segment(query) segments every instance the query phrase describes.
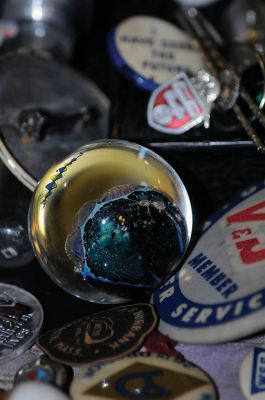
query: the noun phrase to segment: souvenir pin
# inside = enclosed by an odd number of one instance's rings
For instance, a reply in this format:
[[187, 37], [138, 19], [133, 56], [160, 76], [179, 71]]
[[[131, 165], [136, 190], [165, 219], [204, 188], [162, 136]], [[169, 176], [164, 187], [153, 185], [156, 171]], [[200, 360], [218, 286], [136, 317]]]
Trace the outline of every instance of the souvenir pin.
[[139, 87], [145, 90], [150, 91], [154, 90], [157, 86], [168, 80], [181, 71], [189, 72], [194, 74], [204, 66], [204, 59], [201, 54], [195, 40], [191, 39], [188, 35], [172, 24], [164, 20], [149, 16], [133, 16], [123, 21], [113, 29], [108, 38], [108, 48], [111, 59], [116, 68]]
[[1, 283], [0, 286], [0, 361], [3, 362], [13, 358], [25, 351], [34, 341], [41, 328], [43, 319], [43, 312], [40, 304], [35, 297], [26, 291], [15, 286]]
[[51, 400], [69, 400], [69, 397], [65, 395], [62, 391], [51, 385], [38, 382], [27, 382], [19, 385], [14, 388], [14, 390], [9, 393], [5, 400], [36, 400], [37, 398]]
[[163, 333], [175, 340], [190, 343], [217, 343], [235, 339], [252, 334], [265, 328], [265, 288], [264, 283], [265, 243], [263, 231], [264, 227], [264, 205], [265, 185], [261, 184], [242, 193], [240, 197], [234, 200], [213, 216], [207, 224], [200, 239], [178, 274], [174, 275], [167, 283], [154, 294], [153, 300], [161, 319], [159, 329]]
[[38, 346], [53, 359], [68, 365], [85, 365], [97, 363], [105, 360], [118, 358], [131, 352], [139, 348], [147, 335], [154, 329], [157, 321], [155, 312], [153, 306], [142, 303], [118, 307], [95, 314], [90, 315], [69, 323], [61, 327], [43, 334], [37, 341]]
[[117, 303], [149, 294], [163, 283], [178, 266], [188, 245], [191, 233], [192, 221], [191, 207], [186, 190], [176, 172], [158, 155], [137, 144], [115, 140], [106, 140], [91, 143], [52, 167], [44, 176], [37, 187], [32, 200], [29, 215], [31, 241], [37, 257], [44, 269], [55, 282], [72, 294], [85, 300], [103, 303]]
[[[1, 86], [0, 93], [0, 129], [1, 133], [0, 154], [4, 163], [19, 180], [30, 189], [34, 190], [37, 182], [54, 161], [66, 156], [70, 152], [91, 140], [107, 137], [108, 114], [109, 102], [103, 93], [91, 82], [67, 67], [53, 60], [49, 56], [25, 50], [20, 50], [5, 56], [0, 63]], [[19, 91], [16, 87], [17, 75], [28, 77], [20, 81]], [[13, 91], [17, 92], [14, 100]]]
[[73, 376], [73, 372], [71, 368], [63, 365], [52, 360], [48, 356], [43, 355], [38, 359], [34, 362], [25, 365], [18, 370], [15, 376], [15, 385], [28, 381], [33, 381], [51, 384], [57, 386], [62, 389], [66, 389], [68, 388]]
[[201, 70], [195, 77], [191, 79], [183, 72], [178, 73], [175, 77], [158, 87], [151, 95], [148, 105], [147, 114], [148, 124], [153, 128], [164, 133], [178, 135], [184, 133], [194, 127], [204, 123], [208, 128], [211, 104], [216, 100], [220, 92], [220, 86], [217, 80], [207, 72]]
[[241, 365], [240, 370], [240, 383], [242, 392], [247, 400], [263, 400], [265, 395], [265, 345], [260, 344], [254, 347], [248, 354]]
[[175, 400], [176, 399], [213, 400], [217, 398], [216, 390], [211, 380], [203, 370], [185, 360], [181, 360], [165, 355], [154, 353], [136, 353], [121, 359], [113, 363], [99, 364], [93, 367], [83, 368], [73, 381], [70, 389], [70, 393], [73, 400], [85, 400], [98, 398], [103, 399], [134, 399], [138, 398], [149, 399], [155, 399], [159, 398]]

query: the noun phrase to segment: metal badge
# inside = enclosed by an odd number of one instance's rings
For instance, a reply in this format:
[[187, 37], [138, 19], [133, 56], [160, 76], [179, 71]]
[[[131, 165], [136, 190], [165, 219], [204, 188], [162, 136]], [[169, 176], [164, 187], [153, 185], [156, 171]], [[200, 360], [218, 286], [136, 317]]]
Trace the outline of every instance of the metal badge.
[[147, 114], [148, 124], [153, 128], [164, 133], [177, 135], [182, 134], [194, 127], [199, 125], [204, 122], [208, 125], [210, 109], [210, 105], [218, 96], [220, 89], [218, 81], [212, 77], [205, 71], [200, 71], [194, 79], [189, 79], [186, 73], [181, 72], [172, 79], [166, 82], [153, 92], [149, 100]]
[[90, 315], [69, 323], [57, 329], [48, 332], [42, 335], [37, 341], [38, 346], [53, 359], [68, 365], [85, 365], [98, 363], [104, 360], [113, 360], [129, 353], [140, 347], [144, 339], [154, 328], [157, 321], [155, 312], [152, 305], [139, 303], [131, 305], [118, 307], [95, 314]]
[[73, 376], [73, 372], [71, 368], [65, 366], [50, 359], [47, 356], [43, 355], [36, 361], [25, 365], [18, 370], [15, 377], [15, 385], [28, 381], [33, 381], [46, 383], [55, 385], [63, 389], [67, 389], [71, 381]]
[[1, 283], [0, 286], [0, 362], [3, 362], [15, 357], [25, 351], [34, 341], [41, 328], [43, 319], [43, 313], [41, 305], [33, 295], [22, 289], [11, 285]]

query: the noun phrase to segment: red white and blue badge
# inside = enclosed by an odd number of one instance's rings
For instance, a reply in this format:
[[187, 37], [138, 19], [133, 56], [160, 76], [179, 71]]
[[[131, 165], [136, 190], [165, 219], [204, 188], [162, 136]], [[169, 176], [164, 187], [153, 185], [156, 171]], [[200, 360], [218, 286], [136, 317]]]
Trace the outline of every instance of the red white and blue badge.
[[246, 399], [260, 400], [264, 400], [265, 396], [265, 345], [259, 345], [254, 347], [245, 358], [240, 368], [240, 384], [241, 390], [244, 395]]
[[194, 127], [201, 124], [207, 119], [208, 111], [205, 106], [205, 102], [203, 102], [192, 82], [184, 72], [180, 72], [173, 78], [163, 84], [153, 91], [148, 104], [147, 114], [148, 124], [154, 129], [164, 133], [177, 135], [182, 134]]
[[175, 340], [188, 343], [217, 343], [237, 339], [254, 333], [265, 328], [265, 182], [247, 190], [211, 218], [203, 232], [202, 236], [179, 272], [175, 275], [153, 295], [153, 300], [160, 318], [159, 331]]

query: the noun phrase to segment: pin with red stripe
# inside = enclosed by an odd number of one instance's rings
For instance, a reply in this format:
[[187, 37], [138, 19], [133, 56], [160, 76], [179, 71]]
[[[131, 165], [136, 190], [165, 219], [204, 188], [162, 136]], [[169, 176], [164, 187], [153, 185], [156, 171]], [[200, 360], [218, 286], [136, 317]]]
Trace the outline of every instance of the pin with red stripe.
[[220, 92], [220, 86], [218, 81], [205, 70], [200, 70], [191, 80], [185, 72], [180, 72], [173, 78], [164, 83], [154, 90], [151, 96], [148, 104], [147, 113], [148, 124], [153, 128], [158, 131], [169, 134], [178, 135], [185, 133], [192, 128], [204, 124], [207, 128], [209, 125], [210, 111], [212, 103], [216, 100]]

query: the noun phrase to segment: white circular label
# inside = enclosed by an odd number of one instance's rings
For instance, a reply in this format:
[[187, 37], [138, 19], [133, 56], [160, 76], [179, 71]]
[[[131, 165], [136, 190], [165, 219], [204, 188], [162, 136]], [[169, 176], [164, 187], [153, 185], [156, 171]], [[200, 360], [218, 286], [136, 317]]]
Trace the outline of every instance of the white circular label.
[[240, 370], [240, 385], [242, 392], [247, 400], [264, 400], [265, 396], [265, 345], [259, 345], [254, 347], [252, 351], [247, 355], [242, 364]]
[[146, 16], [136, 16], [127, 19], [118, 25], [115, 31], [115, 44], [120, 56], [128, 67], [145, 79], [150, 80], [158, 84], [165, 82], [181, 71], [188, 72], [194, 74], [205, 65], [202, 54], [199, 50], [197, 42], [172, 24], [158, 18]]
[[263, 182], [259, 187], [255, 187], [243, 193], [236, 199], [213, 216], [205, 231], [178, 274], [174, 276], [162, 287], [155, 293], [153, 299], [160, 317], [160, 323], [159, 330], [177, 341], [197, 343], [216, 343], [235, 339], [252, 334], [265, 328], [265, 186]]

